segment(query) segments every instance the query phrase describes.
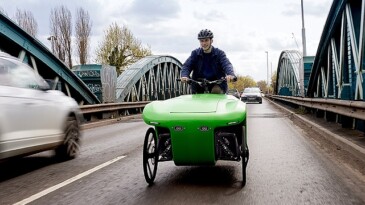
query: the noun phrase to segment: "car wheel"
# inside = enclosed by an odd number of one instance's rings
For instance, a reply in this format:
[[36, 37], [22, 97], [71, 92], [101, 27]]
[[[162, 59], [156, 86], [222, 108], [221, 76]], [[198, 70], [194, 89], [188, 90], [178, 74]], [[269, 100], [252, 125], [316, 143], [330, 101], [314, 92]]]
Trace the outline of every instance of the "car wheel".
[[69, 117], [66, 124], [63, 143], [56, 150], [56, 157], [60, 159], [61, 160], [67, 160], [75, 158], [79, 153], [80, 151], [80, 132], [78, 123], [74, 117]]

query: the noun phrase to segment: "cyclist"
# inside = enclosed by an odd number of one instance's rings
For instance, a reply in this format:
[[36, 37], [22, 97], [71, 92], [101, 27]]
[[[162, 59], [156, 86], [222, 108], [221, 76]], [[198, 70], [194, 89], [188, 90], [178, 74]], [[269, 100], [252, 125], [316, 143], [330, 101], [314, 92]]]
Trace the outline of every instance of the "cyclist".
[[[211, 81], [224, 78], [228, 81], [234, 80], [235, 76], [232, 64], [226, 56], [224, 51], [221, 50], [212, 46], [213, 40], [213, 32], [207, 29], [202, 29], [198, 34], [198, 39], [200, 43], [200, 47], [192, 51], [190, 56], [183, 65], [181, 72], [181, 81], [185, 83], [188, 79], [192, 71], [192, 79], [197, 80], [201, 79], [205, 79]], [[228, 85], [226, 81], [218, 85], [213, 85], [208, 88], [211, 93], [226, 93]], [[200, 93], [204, 93], [204, 88], [201, 87], [193, 83], [192, 86], [192, 94]]]

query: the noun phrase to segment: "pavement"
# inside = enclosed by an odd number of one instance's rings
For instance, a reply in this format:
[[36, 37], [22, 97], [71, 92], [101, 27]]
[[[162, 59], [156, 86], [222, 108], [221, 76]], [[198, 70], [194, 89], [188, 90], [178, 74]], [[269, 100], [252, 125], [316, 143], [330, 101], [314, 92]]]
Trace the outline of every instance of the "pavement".
[[[327, 141], [327, 144], [333, 144], [335, 150], [349, 153], [354, 161], [361, 162], [365, 165], [365, 133], [357, 130], [346, 128], [342, 128], [341, 124], [334, 122], [328, 122], [323, 118], [318, 118], [313, 114], [307, 113], [303, 114], [299, 114], [296, 110], [288, 106], [282, 104], [276, 101], [273, 101], [267, 98], [266, 98], [269, 102], [273, 104], [278, 108], [287, 113], [293, 121], [295, 123], [301, 127], [305, 127], [309, 130], [312, 130], [314, 134], [310, 136], [315, 140], [322, 136], [322, 142], [323, 140]], [[365, 174], [365, 169], [361, 171]]]

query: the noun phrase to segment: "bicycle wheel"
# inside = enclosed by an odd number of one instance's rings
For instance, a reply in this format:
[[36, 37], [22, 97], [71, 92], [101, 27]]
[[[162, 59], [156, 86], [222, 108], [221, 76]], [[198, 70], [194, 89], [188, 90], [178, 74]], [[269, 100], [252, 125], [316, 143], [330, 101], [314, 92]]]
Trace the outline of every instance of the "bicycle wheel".
[[143, 149], [143, 169], [145, 178], [147, 183], [151, 185], [154, 181], [156, 175], [158, 162], [158, 155], [157, 138], [156, 134], [155, 129], [151, 127], [147, 131], [145, 137]]
[[242, 138], [241, 151], [242, 169], [242, 186], [243, 188], [246, 184], [246, 169], [249, 158], [249, 150], [247, 144], [245, 134], [246, 136], [246, 128], [247, 127], [243, 126]]

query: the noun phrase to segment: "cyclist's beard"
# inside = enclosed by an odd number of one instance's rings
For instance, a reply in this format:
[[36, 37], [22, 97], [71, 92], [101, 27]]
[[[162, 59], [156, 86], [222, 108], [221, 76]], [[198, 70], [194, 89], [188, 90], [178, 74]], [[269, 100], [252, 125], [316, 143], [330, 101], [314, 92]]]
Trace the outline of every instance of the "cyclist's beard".
[[212, 45], [210, 44], [208, 48], [203, 48], [204, 53], [210, 53], [212, 49]]

